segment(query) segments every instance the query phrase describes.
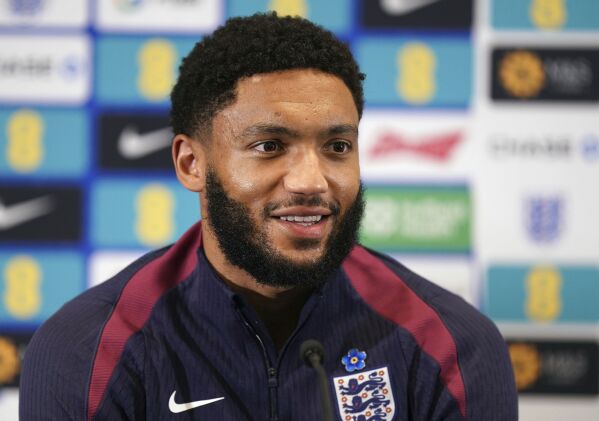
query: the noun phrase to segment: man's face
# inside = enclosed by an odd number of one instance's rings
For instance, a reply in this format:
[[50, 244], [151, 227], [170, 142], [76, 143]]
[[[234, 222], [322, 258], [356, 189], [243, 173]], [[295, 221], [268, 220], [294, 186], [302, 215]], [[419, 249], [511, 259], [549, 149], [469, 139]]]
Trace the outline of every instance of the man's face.
[[[337, 77], [313, 70], [294, 70], [253, 76], [238, 82], [236, 101], [214, 117], [210, 143], [207, 149], [207, 175], [205, 216], [217, 238], [220, 248], [230, 262], [245, 269], [260, 282], [272, 284], [278, 281], [261, 279], [268, 273], [248, 266], [273, 266], [284, 263], [279, 269], [299, 271], [304, 276], [313, 276], [315, 271], [331, 270], [328, 266], [337, 266], [348, 251], [355, 237], [363, 207], [360, 191], [357, 133], [358, 116], [352, 95], [344, 83]], [[280, 286], [290, 286], [297, 282], [280, 279]], [[259, 258], [253, 264], [244, 260], [243, 255]]]

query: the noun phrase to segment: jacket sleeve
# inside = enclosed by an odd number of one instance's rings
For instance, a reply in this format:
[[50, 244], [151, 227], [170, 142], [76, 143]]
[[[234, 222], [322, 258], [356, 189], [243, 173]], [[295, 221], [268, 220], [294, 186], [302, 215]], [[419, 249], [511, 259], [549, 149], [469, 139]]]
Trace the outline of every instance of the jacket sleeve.
[[[35, 334], [26, 350], [20, 382], [19, 415], [21, 421], [84, 421], [88, 419], [88, 399], [90, 379], [97, 346], [105, 318], [110, 312], [111, 304], [102, 300], [91, 299], [85, 294], [68, 303], [45, 323]], [[143, 369], [132, 353], [124, 352], [103, 394], [94, 420], [145, 420], [145, 399], [142, 375]], [[142, 335], [136, 335], [127, 343], [127, 347], [137, 340], [143, 340]]]
[[[103, 327], [113, 308], [114, 298], [114, 288], [106, 284], [89, 290], [67, 303], [38, 329], [26, 349], [20, 379], [19, 408], [19, 420], [24, 421], [84, 421], [88, 419], [88, 397], [92, 369]], [[145, 410], [144, 391], [141, 377], [142, 369], [131, 353], [124, 352], [103, 394], [95, 420], [139, 420]], [[138, 338], [134, 335], [131, 340], [143, 340], [142, 335]], [[143, 353], [133, 354], [140, 357]]]
[[422, 351], [419, 350], [412, 353], [412, 359], [409, 363], [410, 367], [408, 394], [409, 419], [414, 420], [441, 421], [465, 421], [463, 417], [455, 397], [451, 395], [448, 389], [441, 379], [441, 371], [437, 362]]
[[130, 348], [143, 349], [138, 345], [143, 342], [143, 336], [140, 334], [135, 334], [128, 343], [120, 361], [115, 369], [97, 410], [93, 418], [94, 421], [137, 421], [146, 419], [146, 400], [143, 373], [143, 352], [131, 353]]
[[[513, 372], [506, 343], [496, 327], [492, 322], [460, 298], [452, 294], [447, 294], [435, 306], [440, 316], [453, 336], [456, 346], [458, 362], [465, 390], [466, 410], [466, 421], [516, 421], [518, 417], [517, 394]], [[434, 409], [432, 419], [437, 420], [455, 419], [447, 415], [450, 409], [442, 405]], [[445, 401], [440, 399], [440, 403]]]
[[19, 419], [23, 421], [58, 420], [85, 420], [85, 410], [88, 378], [94, 353], [97, 335], [102, 324], [98, 319], [103, 313], [97, 303], [82, 296], [67, 304], [40, 327], [33, 337], [26, 350], [20, 380]]

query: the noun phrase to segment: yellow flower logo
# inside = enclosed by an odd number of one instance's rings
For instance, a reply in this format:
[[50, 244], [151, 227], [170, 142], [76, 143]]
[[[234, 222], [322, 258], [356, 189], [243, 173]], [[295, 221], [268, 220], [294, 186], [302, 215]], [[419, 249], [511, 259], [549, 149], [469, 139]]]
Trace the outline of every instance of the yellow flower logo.
[[545, 74], [542, 60], [534, 53], [527, 51], [515, 51], [505, 55], [501, 61], [499, 67], [499, 75], [500, 81], [504, 88], [512, 95], [519, 98], [528, 98], [536, 96], [544, 86], [545, 82]]
[[535, 346], [529, 344], [515, 343], [509, 345], [509, 352], [514, 372], [516, 385], [518, 390], [523, 390], [535, 383], [539, 376], [541, 367], [540, 356]]
[[17, 348], [12, 342], [0, 336], [0, 384], [4, 384], [9, 383], [14, 380], [14, 379], [20, 370], [20, 361]]

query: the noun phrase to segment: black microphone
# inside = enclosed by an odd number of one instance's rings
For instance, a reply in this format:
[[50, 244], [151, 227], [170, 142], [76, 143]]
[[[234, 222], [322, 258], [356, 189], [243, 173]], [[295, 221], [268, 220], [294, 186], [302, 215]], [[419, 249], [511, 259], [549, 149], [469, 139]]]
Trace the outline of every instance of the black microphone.
[[332, 421], [334, 420], [329, 393], [329, 387], [326, 374], [321, 364], [324, 360], [324, 349], [321, 343], [314, 339], [310, 339], [303, 342], [300, 347], [300, 358], [309, 366], [315, 369], [319, 378], [324, 421]]

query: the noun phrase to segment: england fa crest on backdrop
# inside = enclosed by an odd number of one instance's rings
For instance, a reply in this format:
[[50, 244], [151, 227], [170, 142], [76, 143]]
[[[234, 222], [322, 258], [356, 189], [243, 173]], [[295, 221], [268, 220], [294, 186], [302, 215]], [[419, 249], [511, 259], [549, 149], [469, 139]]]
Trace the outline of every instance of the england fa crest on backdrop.
[[537, 196], [526, 199], [527, 215], [527, 227], [530, 237], [535, 241], [539, 243], [548, 243], [557, 240], [563, 228], [564, 210], [564, 204], [562, 199], [557, 196], [550, 196], [546, 197]]
[[340, 417], [344, 421], [384, 421], [391, 420], [395, 412], [395, 405], [393, 396], [387, 367], [382, 367], [371, 371], [352, 374], [346, 376], [334, 377], [334, 383]]

